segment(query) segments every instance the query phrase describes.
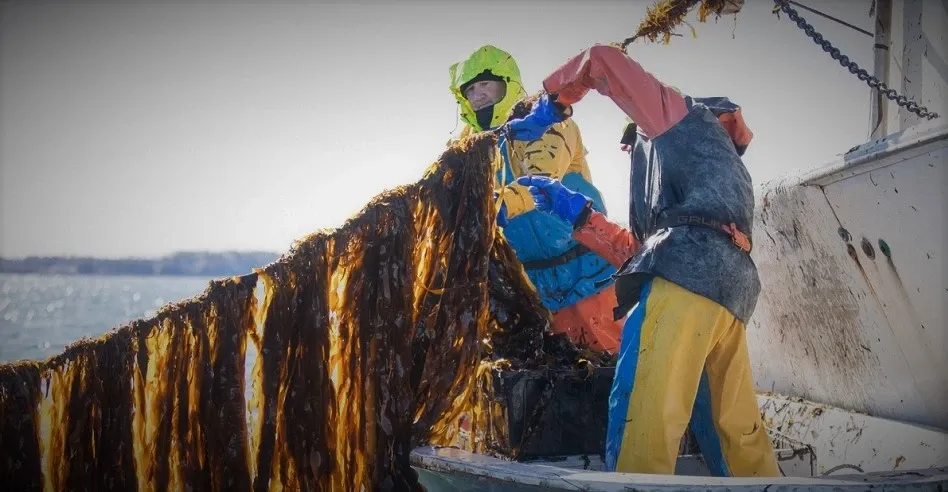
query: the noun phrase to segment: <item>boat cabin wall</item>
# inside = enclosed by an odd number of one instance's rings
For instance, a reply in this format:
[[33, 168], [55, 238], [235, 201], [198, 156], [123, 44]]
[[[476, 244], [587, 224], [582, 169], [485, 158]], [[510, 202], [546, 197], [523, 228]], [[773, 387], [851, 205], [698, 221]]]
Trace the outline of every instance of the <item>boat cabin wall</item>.
[[[889, 87], [929, 110], [938, 113], [943, 122], [948, 116], [948, 3], [941, 0], [886, 0], [891, 6], [888, 22], [877, 19], [877, 29], [888, 27], [888, 32], [880, 40], [884, 43], [888, 41], [888, 49], [880, 51], [875, 63], [883, 68], [878, 71]], [[895, 133], [929, 121], [921, 118], [899, 106], [893, 101], [883, 98], [885, 110], [885, 128], [874, 134], [879, 136]], [[874, 126], [870, 121], [870, 129]]]

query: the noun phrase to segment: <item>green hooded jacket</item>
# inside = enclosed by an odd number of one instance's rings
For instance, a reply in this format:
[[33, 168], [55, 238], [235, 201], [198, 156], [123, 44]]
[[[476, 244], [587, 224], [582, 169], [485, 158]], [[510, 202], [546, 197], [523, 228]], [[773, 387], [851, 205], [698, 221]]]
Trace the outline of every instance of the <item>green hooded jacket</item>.
[[520, 72], [516, 62], [510, 54], [491, 45], [485, 45], [477, 50], [465, 60], [451, 65], [449, 71], [451, 82], [450, 89], [460, 106], [461, 117], [474, 131], [483, 131], [489, 128], [481, 128], [474, 110], [463, 94], [461, 87], [485, 71], [489, 71], [494, 75], [503, 79], [506, 83], [506, 93], [503, 99], [494, 105], [490, 126], [494, 128], [505, 122], [511, 109], [518, 100], [526, 94], [523, 88]]

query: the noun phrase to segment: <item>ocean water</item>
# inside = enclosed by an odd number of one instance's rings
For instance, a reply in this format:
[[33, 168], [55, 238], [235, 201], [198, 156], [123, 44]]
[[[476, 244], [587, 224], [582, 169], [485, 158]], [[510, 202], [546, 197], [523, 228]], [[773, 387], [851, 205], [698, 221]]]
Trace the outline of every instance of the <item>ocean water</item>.
[[137, 318], [148, 317], [164, 304], [188, 298], [202, 293], [211, 279], [192, 277], [77, 276], [0, 274], [0, 363], [23, 359], [43, 359], [58, 354], [68, 345], [83, 337], [96, 337]]

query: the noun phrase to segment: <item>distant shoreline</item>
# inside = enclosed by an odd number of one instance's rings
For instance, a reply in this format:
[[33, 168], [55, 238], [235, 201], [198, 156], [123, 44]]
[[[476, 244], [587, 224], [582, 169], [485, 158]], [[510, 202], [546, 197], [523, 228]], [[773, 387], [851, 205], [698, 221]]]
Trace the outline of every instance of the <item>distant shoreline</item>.
[[90, 257], [68, 257], [62, 256], [42, 257], [38, 256], [14, 259], [0, 258], [0, 273], [13, 274], [80, 275], [121, 276], [183, 276], [206, 277], [226, 277], [249, 274], [255, 268], [263, 267], [279, 258], [279, 252], [181, 252], [158, 258], [128, 258], [110, 259]]

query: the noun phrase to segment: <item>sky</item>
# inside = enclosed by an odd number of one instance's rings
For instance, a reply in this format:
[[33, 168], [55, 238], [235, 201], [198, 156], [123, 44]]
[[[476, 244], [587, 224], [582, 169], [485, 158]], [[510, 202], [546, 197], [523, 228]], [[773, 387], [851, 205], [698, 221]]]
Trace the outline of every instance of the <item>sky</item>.
[[[0, 1], [0, 257], [35, 255], [158, 256], [182, 250], [287, 250], [294, 241], [319, 228], [337, 227], [383, 189], [416, 181], [462, 127], [449, 90], [448, 67], [486, 43], [510, 52], [518, 62], [528, 93], [539, 91], [542, 79], [570, 57], [595, 44], [619, 41], [633, 33], [652, 1], [475, 1], [229, 2], [193, 3]], [[702, 23], [690, 16], [697, 38], [685, 26], [669, 45], [636, 42], [627, 53], [660, 79], [695, 97], [727, 96], [740, 105], [755, 138], [744, 159], [756, 184], [825, 164], [868, 139], [869, 88], [834, 61], [787, 18], [773, 16], [768, 0], [748, 0], [740, 14]], [[623, 223], [628, 216], [628, 156], [617, 147], [625, 117], [610, 100], [593, 91], [574, 107], [574, 118], [583, 134], [594, 183], [601, 189], [611, 216]], [[802, 10], [800, 14], [846, 54], [871, 72], [872, 38]], [[871, 32], [870, 0], [801, 1]]]

